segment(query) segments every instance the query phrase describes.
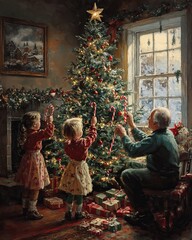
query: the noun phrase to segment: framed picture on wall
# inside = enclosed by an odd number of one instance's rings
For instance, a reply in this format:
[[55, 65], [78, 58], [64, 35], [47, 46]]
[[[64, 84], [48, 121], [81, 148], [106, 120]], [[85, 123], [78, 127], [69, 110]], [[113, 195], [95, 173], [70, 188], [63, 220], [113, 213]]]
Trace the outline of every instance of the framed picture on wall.
[[1, 18], [1, 52], [0, 56], [1, 62], [0, 72], [3, 74], [15, 75], [38, 76], [42, 77], [47, 76], [47, 27], [43, 25], [15, 19], [11, 18]]

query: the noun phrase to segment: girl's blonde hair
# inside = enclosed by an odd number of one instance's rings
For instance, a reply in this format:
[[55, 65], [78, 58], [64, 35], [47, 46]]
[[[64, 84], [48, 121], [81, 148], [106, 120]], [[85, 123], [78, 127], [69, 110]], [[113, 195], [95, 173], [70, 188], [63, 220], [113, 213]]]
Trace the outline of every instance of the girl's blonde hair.
[[82, 132], [83, 125], [82, 123], [82, 119], [80, 118], [73, 118], [66, 120], [63, 125], [63, 131], [62, 129], [63, 136], [69, 139], [75, 139], [78, 133]]
[[18, 142], [20, 146], [24, 145], [25, 141], [26, 143], [27, 135], [27, 129], [30, 129], [33, 125], [40, 117], [40, 113], [35, 111], [32, 111], [28, 112], [24, 114], [22, 119], [21, 122], [19, 132]]

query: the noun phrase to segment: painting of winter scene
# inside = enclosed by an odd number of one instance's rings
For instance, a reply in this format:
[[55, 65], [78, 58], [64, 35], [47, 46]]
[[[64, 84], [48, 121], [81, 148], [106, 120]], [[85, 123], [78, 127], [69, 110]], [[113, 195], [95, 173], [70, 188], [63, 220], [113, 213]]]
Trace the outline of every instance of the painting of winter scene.
[[3, 45], [2, 54], [2, 60], [1, 73], [6, 74], [22, 75], [39, 76], [46, 76], [47, 74], [47, 30], [46, 26], [33, 24], [20, 20], [9, 18], [2, 18], [2, 41]]

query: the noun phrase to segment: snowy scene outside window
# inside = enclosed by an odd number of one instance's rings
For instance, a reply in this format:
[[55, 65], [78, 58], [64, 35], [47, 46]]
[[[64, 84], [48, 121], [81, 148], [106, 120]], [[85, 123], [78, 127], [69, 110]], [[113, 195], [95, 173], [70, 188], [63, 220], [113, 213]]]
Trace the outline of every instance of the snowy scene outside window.
[[133, 92], [133, 97], [129, 99], [131, 100], [134, 106], [134, 110], [137, 109], [143, 108], [143, 113], [139, 124], [144, 125], [148, 124], [147, 118], [152, 109], [160, 106], [169, 108], [172, 115], [172, 121], [171, 125], [183, 120], [183, 111], [184, 107], [182, 103], [185, 92], [184, 91], [184, 86], [182, 70], [182, 38], [182, 15], [169, 16], [162, 18], [153, 19], [146, 21], [126, 25], [127, 33], [127, 47], [128, 59], [127, 63], [128, 89]]

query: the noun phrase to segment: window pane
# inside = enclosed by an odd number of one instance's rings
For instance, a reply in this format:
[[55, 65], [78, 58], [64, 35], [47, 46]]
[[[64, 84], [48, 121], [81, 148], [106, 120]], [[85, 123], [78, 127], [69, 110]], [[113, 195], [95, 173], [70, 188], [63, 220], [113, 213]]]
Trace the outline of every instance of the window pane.
[[160, 97], [160, 96], [163, 97], [167, 96], [167, 78], [157, 78], [159, 79], [154, 79], [154, 90], [155, 96]]
[[169, 49], [176, 48], [180, 48], [181, 46], [181, 28], [179, 27], [180, 28], [169, 29], [168, 32], [168, 47]]
[[144, 54], [140, 56], [140, 74], [142, 75], [153, 74], [154, 72], [153, 58], [153, 54]]
[[158, 74], [167, 73], [167, 52], [163, 52], [159, 53], [155, 53], [155, 73]]
[[179, 99], [169, 99], [169, 108], [171, 112], [172, 120], [172, 124], [181, 121], [181, 115], [182, 117], [181, 108], [181, 99], [177, 98]]
[[170, 77], [169, 80], [169, 96], [181, 96], [181, 79], [176, 80], [178, 79], [175, 77]]
[[153, 108], [153, 100], [151, 99], [140, 99], [139, 105], [141, 105], [138, 107], [143, 107], [143, 113], [142, 117], [140, 121], [140, 123], [147, 123], [147, 118], [148, 118], [150, 113]]
[[140, 53], [151, 52], [153, 49], [153, 34], [144, 34], [146, 35], [141, 35], [140, 38]]
[[154, 100], [154, 107], [167, 107], [167, 99], [165, 98], [158, 98]]
[[139, 93], [140, 97], [147, 97], [145, 96], [149, 97], [153, 96], [153, 85], [151, 80], [140, 80], [139, 85], [140, 85], [139, 88]]
[[154, 49], [155, 51], [166, 50], [167, 48], [167, 31], [162, 31], [161, 33], [159, 32], [154, 33]]
[[179, 49], [175, 49], [177, 50], [170, 50], [169, 53], [169, 60], [168, 58], [169, 64], [169, 73], [174, 73], [176, 71], [181, 69], [181, 60], [180, 62], [181, 56], [181, 50]]

